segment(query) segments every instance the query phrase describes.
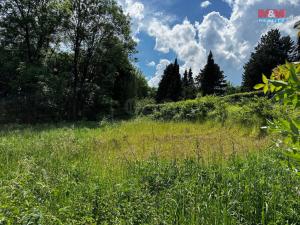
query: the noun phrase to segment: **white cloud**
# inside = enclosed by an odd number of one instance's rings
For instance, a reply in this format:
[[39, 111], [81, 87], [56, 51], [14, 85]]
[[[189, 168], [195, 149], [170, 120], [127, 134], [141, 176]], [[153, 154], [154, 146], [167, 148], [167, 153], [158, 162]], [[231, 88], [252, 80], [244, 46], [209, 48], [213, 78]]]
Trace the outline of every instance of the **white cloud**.
[[[142, 31], [146, 31], [150, 22], [153, 18], [155, 18], [164, 23], [169, 23], [175, 21], [177, 18], [173, 15], [167, 14], [163, 12], [155, 10], [148, 6], [137, 0], [117, 0], [117, 1], [122, 7], [125, 13], [126, 14], [130, 16], [131, 20], [131, 28], [133, 33], [133, 37], [136, 42], [139, 42], [138, 34]], [[170, 0], [170, 2], [172, 1], [174, 0]]]
[[203, 8], [207, 8], [210, 4], [211, 6], [211, 2], [209, 1], [205, 1], [203, 2], [202, 2], [200, 6]]
[[131, 25], [133, 33], [133, 38], [137, 43], [140, 41], [138, 37], [137, 36], [140, 32], [143, 26], [143, 21], [145, 17], [145, 9], [144, 4], [138, 1], [130, 0], [117, 0], [124, 10], [125, 14], [129, 15], [131, 19]]
[[149, 35], [154, 37], [156, 41], [155, 49], [160, 52], [167, 53], [171, 50], [177, 55], [180, 61], [184, 62], [183, 68], [188, 68], [192, 67], [195, 71], [199, 71], [201, 66], [204, 64], [206, 56], [206, 51], [197, 40], [197, 28], [186, 19], [185, 19], [182, 24], [178, 24], [173, 27], [169, 27], [168, 25], [161, 24], [161, 22], [154, 19], [149, 25], [148, 31]]
[[153, 77], [148, 81], [148, 85], [151, 87], [157, 87], [157, 86], [160, 81], [164, 71], [168, 64], [169, 65], [171, 62], [169, 60], [165, 59], [161, 59], [159, 63], [159, 64], [156, 65], [156, 72], [154, 76], [155, 77]]
[[150, 62], [146, 65], [150, 67], [155, 67], [156, 65], [157, 64], [153, 61]]
[[[300, 0], [276, 0], [272, 1], [254, 0], [225, 0], [232, 8], [232, 13], [229, 19], [216, 12], [211, 12], [204, 17], [202, 22], [197, 22], [193, 25], [186, 19], [181, 23], [177, 24], [172, 27], [154, 18], [149, 24], [148, 29], [149, 35], [154, 37], [156, 41], [155, 49], [163, 53], [167, 53], [173, 51], [183, 63], [182, 68], [187, 68], [192, 67], [195, 75], [199, 72], [200, 68], [206, 63], [206, 56], [211, 49], [216, 61], [224, 71], [227, 78], [237, 84], [241, 82], [243, 70], [243, 66], [248, 59], [255, 46], [262, 35], [272, 28], [279, 28], [283, 35], [289, 34], [292, 38], [296, 39], [296, 33], [292, 28], [295, 21], [300, 19], [299, 12]], [[271, 9], [286, 9], [289, 17], [288, 21], [283, 24], [273, 24], [269, 25], [258, 22], [257, 15], [258, 9]], [[156, 78], [151, 80], [159, 81], [160, 73], [156, 72]]]
[[[204, 16], [203, 20], [193, 24], [186, 19], [182, 22], [171, 26], [177, 20], [175, 16], [158, 11], [153, 10], [139, 0], [117, 0], [123, 7], [125, 12], [132, 17], [132, 29], [135, 40], [138, 41], [138, 34], [142, 31], [146, 32], [155, 39], [156, 43], [154, 49], [162, 53], [174, 52], [182, 63], [181, 70], [191, 67], [196, 75], [206, 62], [206, 58], [209, 51], [212, 50], [216, 61], [224, 71], [227, 78], [237, 84], [241, 82], [243, 70], [243, 66], [248, 59], [254, 47], [262, 34], [266, 33], [270, 28], [279, 28], [283, 34], [288, 34], [296, 39], [296, 33], [292, 28], [295, 21], [300, 19], [299, 12], [300, 0], [275, 0], [271, 1], [257, 0], [222, 0], [229, 4], [232, 9], [232, 13], [229, 19], [216, 12], [211, 12]], [[289, 19], [287, 23], [269, 25], [258, 23], [257, 16], [258, 9], [286, 9]], [[162, 59], [156, 66], [156, 72], [153, 78], [148, 82], [153, 86], [157, 85], [163, 72], [166, 63], [166, 59]], [[209, 5], [210, 1], [201, 2]]]
[[127, 0], [126, 3], [128, 6], [126, 11], [132, 19], [142, 20], [144, 17], [144, 5], [140, 2], [134, 2], [130, 0]]

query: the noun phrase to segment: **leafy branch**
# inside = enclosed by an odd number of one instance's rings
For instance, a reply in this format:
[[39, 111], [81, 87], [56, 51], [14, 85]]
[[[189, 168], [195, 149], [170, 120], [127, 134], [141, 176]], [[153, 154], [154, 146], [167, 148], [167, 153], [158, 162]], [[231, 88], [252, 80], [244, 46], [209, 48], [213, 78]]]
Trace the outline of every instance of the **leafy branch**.
[[287, 117], [283, 115], [281, 119], [274, 121], [269, 121], [269, 128], [270, 132], [278, 133], [282, 136], [277, 141], [276, 145], [284, 148], [284, 154], [287, 160], [286, 161], [289, 166], [294, 170], [300, 174], [300, 115], [299, 111], [300, 103], [300, 65], [295, 64], [291, 63], [286, 63], [285, 65], [281, 65], [275, 68], [269, 80], [264, 74], [262, 78], [263, 83], [255, 85], [254, 89], [263, 89], [265, 94], [270, 93], [274, 93], [275, 100], [279, 102], [284, 106], [288, 107], [288, 112]]

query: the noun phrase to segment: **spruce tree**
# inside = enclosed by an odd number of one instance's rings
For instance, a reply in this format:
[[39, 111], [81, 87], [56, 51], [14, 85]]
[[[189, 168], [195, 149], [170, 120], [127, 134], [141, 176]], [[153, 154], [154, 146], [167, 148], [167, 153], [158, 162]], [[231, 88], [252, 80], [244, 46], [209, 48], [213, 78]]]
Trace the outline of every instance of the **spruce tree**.
[[182, 97], [185, 99], [189, 98], [187, 97], [188, 93], [189, 86], [188, 79], [188, 72], [189, 71], [185, 70], [182, 80]]
[[200, 72], [196, 79], [197, 84], [200, 89], [200, 90], [205, 97], [205, 95], [218, 94], [216, 95], [224, 94], [226, 86], [225, 76], [223, 71], [221, 71], [219, 65], [214, 62], [213, 55], [211, 51], [210, 52], [208, 56], [207, 63], [204, 68]]
[[182, 82], [183, 88], [185, 88], [189, 85], [188, 80], [188, 74], [187, 70], [185, 70]]
[[186, 99], [192, 99], [196, 97], [196, 90], [194, 82], [193, 73], [191, 67], [189, 70], [189, 73], [186, 69], [185, 71], [182, 82], [183, 88], [183, 98]]
[[169, 85], [170, 76], [170, 72], [172, 68], [172, 64], [169, 64], [164, 71], [164, 73], [160, 82], [159, 83], [159, 84], [156, 96], [156, 101], [160, 103], [161, 102], [167, 98], [168, 87]]
[[177, 101], [181, 99], [182, 91], [182, 84], [181, 77], [179, 71], [179, 66], [176, 58], [174, 63], [167, 66], [165, 70], [159, 85], [156, 98], [157, 102], [172, 101]]
[[196, 91], [195, 81], [194, 81], [192, 69], [190, 68], [188, 75], [189, 91], [189, 99], [193, 99], [196, 98], [197, 90]]
[[170, 91], [170, 99], [174, 101], [177, 101], [181, 99], [182, 95], [182, 85], [180, 72], [180, 68], [176, 58], [175, 60], [174, 67], [172, 75], [172, 79], [171, 81], [172, 87]]
[[262, 74], [264, 74], [269, 78], [271, 74], [273, 69], [280, 64], [284, 64], [287, 59], [288, 61], [293, 46], [293, 42], [289, 36], [282, 37], [278, 29], [271, 29], [267, 34], [262, 36], [261, 40], [255, 48], [255, 52], [252, 53], [249, 61], [245, 64], [244, 68], [243, 81], [242, 85], [244, 90], [248, 91], [252, 90], [255, 85], [262, 82]]
[[192, 87], [196, 86], [195, 85], [195, 82], [194, 81], [192, 69], [190, 68], [189, 72], [188, 73], [188, 84]]

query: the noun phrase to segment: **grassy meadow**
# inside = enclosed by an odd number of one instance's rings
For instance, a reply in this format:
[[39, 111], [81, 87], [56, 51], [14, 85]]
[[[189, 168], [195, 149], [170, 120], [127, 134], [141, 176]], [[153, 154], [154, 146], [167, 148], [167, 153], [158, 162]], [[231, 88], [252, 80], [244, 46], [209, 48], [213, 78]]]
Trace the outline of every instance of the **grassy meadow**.
[[[299, 12], [300, 0], [255, 1], [205, 0], [198, 1], [84, 0], [0, 0], [0, 225], [300, 225], [300, 33], [292, 36], [300, 29]], [[266, 27], [261, 23], [255, 29], [256, 17], [250, 18], [258, 9], [258, 14], [286, 18], [267, 20]], [[285, 22], [278, 26], [268, 22]]]
[[125, 122], [113, 123], [86, 123], [30, 126], [10, 125], [2, 126], [0, 134], [0, 224], [217, 224], [300, 224], [300, 179], [284, 167], [277, 156], [278, 152], [271, 149], [272, 137], [259, 133], [255, 127], [247, 127], [232, 123], [226, 125], [215, 122], [171, 122], [155, 121], [145, 118]]

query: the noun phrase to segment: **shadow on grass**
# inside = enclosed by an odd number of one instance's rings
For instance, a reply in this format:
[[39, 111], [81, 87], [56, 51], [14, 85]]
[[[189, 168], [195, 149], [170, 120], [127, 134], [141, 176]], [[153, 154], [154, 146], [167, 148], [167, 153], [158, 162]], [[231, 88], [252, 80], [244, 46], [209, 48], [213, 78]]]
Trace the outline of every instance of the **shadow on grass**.
[[17, 123], [9, 124], [0, 124], [0, 135], [1, 135], [8, 132], [21, 131], [27, 130], [28, 131], [37, 132], [44, 131], [48, 131], [56, 129], [78, 129], [83, 128], [94, 129], [99, 128], [99, 122], [91, 121], [81, 121], [77, 122], [57, 122], [49, 123], [29, 124], [15, 124]]
[[35, 123], [31, 124], [14, 123], [2, 124], [0, 122], [0, 136], [2, 136], [7, 133], [11, 132], [20, 131], [27, 131], [36, 132], [49, 131], [57, 129], [81, 129], [85, 128], [90, 129], [95, 129], [109, 125], [113, 124], [117, 124], [122, 121], [126, 121], [130, 120], [134, 118], [133, 116], [121, 115], [123, 116], [118, 116], [118, 118], [110, 119], [105, 119], [101, 121], [77, 121], [73, 122], [67, 121], [60, 121]]

